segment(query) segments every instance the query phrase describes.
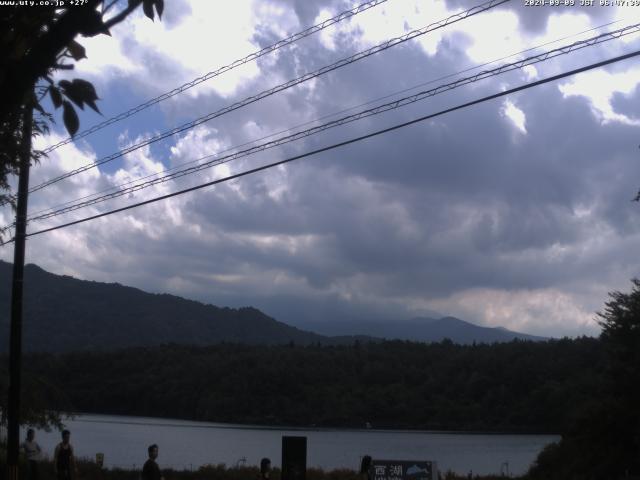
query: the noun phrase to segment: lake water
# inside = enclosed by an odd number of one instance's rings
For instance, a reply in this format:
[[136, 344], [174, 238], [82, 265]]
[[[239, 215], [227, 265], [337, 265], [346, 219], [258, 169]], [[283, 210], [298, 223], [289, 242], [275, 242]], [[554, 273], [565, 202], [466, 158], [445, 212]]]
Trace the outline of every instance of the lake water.
[[[440, 471], [451, 470], [464, 475], [471, 469], [474, 473], [485, 474], [507, 472], [517, 475], [524, 473], [544, 446], [560, 438], [553, 435], [467, 434], [440, 432], [393, 430], [301, 429], [288, 429], [139, 417], [96, 415], [88, 414], [65, 420], [66, 427], [71, 431], [71, 441], [77, 456], [94, 458], [97, 452], [103, 452], [105, 467], [140, 468], [146, 459], [147, 446], [156, 442], [159, 446], [158, 462], [161, 468], [196, 469], [203, 464], [258, 465], [261, 457], [270, 457], [274, 466], [280, 467], [282, 435], [307, 436], [307, 466], [328, 469], [345, 468], [358, 469], [361, 457], [366, 454], [379, 459], [436, 460]], [[51, 455], [55, 446], [60, 440], [60, 433], [39, 431], [35, 437], [43, 449]]]

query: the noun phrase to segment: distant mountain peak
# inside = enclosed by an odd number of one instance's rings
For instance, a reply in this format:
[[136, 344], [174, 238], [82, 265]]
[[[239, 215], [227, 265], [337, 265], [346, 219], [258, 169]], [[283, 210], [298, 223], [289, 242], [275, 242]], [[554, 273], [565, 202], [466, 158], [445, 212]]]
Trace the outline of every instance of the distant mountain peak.
[[383, 322], [379, 321], [363, 321], [346, 324], [339, 322], [330, 322], [311, 324], [306, 324], [305, 328], [320, 332], [326, 335], [354, 335], [365, 332], [369, 335], [390, 340], [396, 339], [423, 342], [439, 342], [445, 339], [449, 339], [456, 343], [462, 344], [483, 343], [509, 342], [515, 339], [534, 341], [543, 341], [548, 339], [508, 330], [503, 327], [485, 327], [451, 316], [445, 316], [440, 318], [420, 317], [415, 317], [408, 320]]
[[[70, 276], [53, 274], [34, 264], [28, 264], [25, 269], [24, 350], [39, 351], [104, 350], [135, 346], [151, 346], [168, 343], [195, 345], [208, 345], [222, 342], [252, 344], [348, 344], [357, 341], [378, 341], [382, 339], [396, 339], [420, 342], [439, 342], [446, 338], [460, 344], [506, 342], [516, 339], [539, 341], [546, 339], [507, 330], [502, 327], [489, 328], [479, 326], [452, 316], [436, 317], [418, 317], [403, 321], [358, 321], [350, 322], [338, 321], [294, 327], [281, 322], [252, 306], [233, 308], [209, 305], [169, 294], [155, 294], [119, 284], [80, 280]], [[8, 339], [9, 310], [12, 264], [0, 260], [0, 335]], [[0, 353], [8, 346], [1, 343]]]

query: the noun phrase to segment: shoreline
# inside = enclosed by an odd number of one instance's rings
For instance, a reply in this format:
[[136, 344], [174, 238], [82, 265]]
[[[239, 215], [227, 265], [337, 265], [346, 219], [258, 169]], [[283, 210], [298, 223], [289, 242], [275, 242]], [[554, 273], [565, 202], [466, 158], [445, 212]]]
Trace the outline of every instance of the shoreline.
[[[535, 460], [535, 454], [547, 446], [560, 440], [558, 436], [543, 435], [481, 434], [473, 435], [461, 432], [432, 432], [403, 430], [298, 428], [289, 430], [272, 426], [268, 428], [233, 424], [202, 423], [155, 417], [135, 417], [75, 412], [73, 419], [62, 419], [72, 434], [71, 440], [78, 456], [93, 460], [96, 452], [104, 454], [104, 465], [109, 468], [132, 469], [140, 466], [146, 457], [146, 446], [154, 443], [160, 445], [160, 466], [187, 471], [209, 464], [254, 465], [263, 457], [271, 457], [274, 468], [280, 466], [282, 436], [307, 436], [308, 448], [307, 466], [330, 470], [355, 469], [365, 454], [378, 458], [428, 459], [438, 462], [439, 467], [462, 474], [471, 470], [486, 475], [500, 471], [500, 465], [508, 461], [514, 473], [522, 475]], [[37, 431], [36, 436], [44, 452], [52, 452], [59, 439], [59, 433], [55, 430], [51, 432]]]
[[[554, 432], [531, 430], [447, 430], [394, 427], [368, 428], [364, 427], [318, 426], [314, 424], [305, 426], [295, 425], [272, 425], [214, 422], [203, 420], [184, 419], [165, 417], [154, 417], [124, 414], [85, 412], [71, 412], [63, 414], [64, 416], [78, 422], [89, 423], [105, 423], [109, 424], [159, 426], [182, 428], [186, 427], [208, 429], [260, 430], [271, 431], [306, 431], [329, 432], [353, 432], [362, 433], [366, 432], [379, 433], [394, 433], [446, 435], [495, 435], [506, 436], [510, 435], [525, 436], [561, 436], [560, 432]], [[136, 421], [102, 420], [85, 419], [80, 417], [110, 417], [140, 419], [149, 420], [149, 422]]]

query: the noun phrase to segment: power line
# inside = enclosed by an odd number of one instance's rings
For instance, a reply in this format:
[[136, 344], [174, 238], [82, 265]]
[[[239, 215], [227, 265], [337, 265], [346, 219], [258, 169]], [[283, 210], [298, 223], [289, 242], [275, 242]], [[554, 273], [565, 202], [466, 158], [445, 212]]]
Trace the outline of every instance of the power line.
[[590, 70], [611, 64], [640, 55], [640, 50], [592, 64], [547, 78], [532, 82], [469, 102], [390, 127], [348, 140], [269, 164], [192, 187], [113, 210], [27, 234], [27, 236], [33, 236], [64, 228], [82, 223], [170, 198], [207, 187], [239, 178], [317, 154], [338, 148], [396, 130], [455, 111], [531, 88], [537, 86]]
[[[489, 61], [449, 74], [386, 95], [336, 112], [331, 113], [280, 131], [227, 148], [216, 154], [222, 154], [284, 133], [291, 132], [298, 128], [315, 123], [321, 120], [339, 115], [376, 102], [387, 99], [400, 94], [405, 93], [430, 84], [490, 65], [497, 62], [556, 43], [621, 22], [624, 19], [619, 19], [604, 24], [547, 42]], [[45, 212], [51, 212], [71, 204], [99, 196], [142, 180], [175, 171], [187, 165], [195, 164], [213, 155], [207, 155], [197, 159], [182, 163], [173, 167], [125, 182], [88, 195], [61, 203], [57, 205], [32, 212], [30, 220]]]
[[96, 132], [112, 124], [130, 117], [148, 108], [183, 92], [197, 85], [261, 57], [309, 36], [341, 21], [349, 18], [387, 1], [388, 0], [373, 0], [361, 4], [349, 10], [344, 11], [333, 17], [270, 45], [258, 51], [252, 53], [227, 65], [205, 74], [170, 91], [162, 94], [128, 110], [91, 127], [79, 133], [45, 149], [43, 153], [48, 153], [62, 146]]
[[358, 53], [350, 57], [342, 59], [328, 66], [323, 67], [318, 70], [311, 72], [235, 103], [220, 110], [216, 111], [133, 145], [93, 162], [41, 183], [31, 188], [30, 194], [60, 181], [114, 160], [134, 151], [176, 134], [193, 128], [208, 121], [302, 83], [365, 58], [406, 42], [412, 39], [461, 20], [496, 7], [511, 0], [489, 0], [489, 1], [429, 25], [420, 29], [414, 30], [402, 36], [397, 37]]
[[[588, 47], [640, 31], [640, 23], [570, 44], [536, 55], [467, 77], [372, 108], [267, 142], [200, 164], [187, 168], [125, 188], [85, 201], [80, 201], [71, 205], [38, 215], [32, 215], [29, 220], [33, 221], [47, 219], [128, 194], [212, 167], [303, 138], [313, 135], [317, 133], [389, 111], [417, 102], [471, 83], [538, 63]], [[217, 156], [217, 153], [200, 158], [200, 160]]]
[[224, 108], [177, 127], [107, 156], [93, 163], [85, 165], [42, 183], [32, 188], [29, 193], [34, 192], [65, 179], [121, 157], [138, 149], [184, 131], [279, 92], [347, 65], [406, 42], [414, 38], [498, 6], [511, 0], [491, 0], [484, 3], [429, 25], [420, 29], [414, 30], [402, 36], [397, 37], [338, 61], [332, 64], [311, 72], [242, 100]]

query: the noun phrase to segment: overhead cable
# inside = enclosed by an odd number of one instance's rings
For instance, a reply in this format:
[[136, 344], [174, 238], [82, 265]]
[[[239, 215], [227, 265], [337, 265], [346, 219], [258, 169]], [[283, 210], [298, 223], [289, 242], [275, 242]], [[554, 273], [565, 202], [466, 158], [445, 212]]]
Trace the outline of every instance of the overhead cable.
[[[239, 178], [314, 155], [328, 151], [374, 137], [455, 111], [531, 88], [590, 70], [608, 65], [640, 55], [640, 50], [589, 65], [543, 79], [506, 90], [472, 101], [431, 114], [427, 115], [361, 136], [275, 162], [222, 178], [140, 202], [119, 208], [27, 234], [29, 237], [76, 225], [124, 211], [150, 204], [204, 188]], [[11, 239], [8, 243], [15, 240]]]
[[109, 162], [121, 157], [138, 149], [190, 129], [235, 110], [322, 75], [393, 47], [401, 44], [432, 31], [496, 7], [511, 0], [489, 0], [489, 1], [424, 27], [395, 38], [319, 69], [235, 103], [220, 110], [216, 111], [130, 146], [96, 161], [65, 173], [41, 183], [31, 188], [30, 193], [35, 192], [65, 179]]
[[[151, 179], [92, 199], [80, 201], [52, 211], [30, 216], [29, 221], [42, 220], [57, 216], [118, 197], [131, 194], [140, 190], [188, 175], [272, 148], [279, 146], [340, 126], [418, 102], [453, 89], [491, 77], [535, 64], [588, 47], [627, 35], [640, 32], [640, 23], [567, 45], [514, 62], [502, 65], [494, 69], [483, 71], [468, 77], [405, 97], [322, 124], [245, 149], [156, 178]], [[218, 156], [218, 153], [199, 158], [199, 161]]]
[[361, 4], [349, 10], [344, 11], [333, 17], [286, 38], [280, 40], [258, 51], [252, 53], [227, 65], [207, 73], [168, 92], [162, 94], [128, 110], [91, 127], [77, 134], [73, 137], [69, 137], [43, 150], [45, 154], [71, 142], [85, 137], [115, 123], [130, 117], [148, 108], [183, 92], [191, 88], [240, 66], [250, 62], [320, 31], [328, 27], [358, 14], [387, 1], [388, 0], [373, 0]]
[[[494, 63], [556, 43], [621, 22], [622, 18], [601, 25], [531, 47], [508, 55], [466, 68], [460, 71], [444, 75], [404, 89], [334, 112], [316, 118], [286, 129], [271, 133], [262, 137], [229, 147], [217, 153], [218, 155], [244, 147], [288, 132], [292, 132], [299, 128], [372, 104], [425, 86], [475, 70]], [[142, 180], [145, 180], [178, 170], [188, 165], [196, 164], [212, 155], [208, 155], [203, 157], [178, 164], [164, 170], [133, 179], [123, 183], [109, 187], [100, 191], [96, 192], [30, 213], [32, 218], [42, 213], [57, 210], [65, 206], [89, 199], [101, 196], [108, 192], [112, 192]]]

